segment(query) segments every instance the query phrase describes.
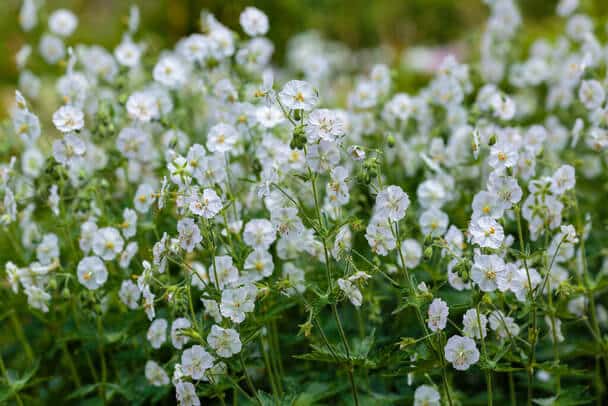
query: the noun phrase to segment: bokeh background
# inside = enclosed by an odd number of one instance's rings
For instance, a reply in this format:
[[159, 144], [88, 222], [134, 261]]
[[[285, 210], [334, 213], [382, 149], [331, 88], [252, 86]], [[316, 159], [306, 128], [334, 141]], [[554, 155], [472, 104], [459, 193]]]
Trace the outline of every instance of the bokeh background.
[[[142, 17], [140, 31], [153, 49], [172, 46], [178, 38], [196, 31], [201, 9], [206, 9], [213, 13], [225, 24], [238, 31], [238, 16], [245, 6], [254, 5], [268, 14], [272, 26], [268, 35], [275, 44], [275, 63], [283, 63], [288, 38], [300, 32], [315, 29], [327, 38], [339, 41], [354, 49], [374, 47], [383, 44], [398, 53], [412, 45], [447, 45], [474, 37], [484, 23], [487, 16], [487, 6], [480, 0], [224, 0], [43, 0], [41, 22], [35, 30], [26, 34], [21, 31], [17, 17], [22, 0], [0, 0], [0, 119], [6, 117], [8, 105], [12, 102], [17, 75], [13, 56], [25, 41], [35, 44], [45, 26], [44, 17], [52, 10], [63, 7], [73, 10], [79, 17], [79, 27], [69, 43], [97, 43], [113, 49], [120, 40], [131, 3], [139, 5]], [[558, 0], [519, 0], [527, 30], [551, 31], [552, 27], [562, 27], [554, 13]], [[581, 0], [581, 8], [586, 12], [599, 17], [608, 15], [608, 0]], [[38, 74], [49, 70], [49, 66], [37, 66], [34, 60], [33, 71]]]

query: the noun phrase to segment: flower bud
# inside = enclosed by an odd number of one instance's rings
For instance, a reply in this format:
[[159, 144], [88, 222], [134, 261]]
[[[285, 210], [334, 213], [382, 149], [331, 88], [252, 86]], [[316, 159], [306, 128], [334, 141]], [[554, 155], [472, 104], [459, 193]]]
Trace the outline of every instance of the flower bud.
[[303, 334], [306, 337], [310, 337], [312, 331], [313, 325], [309, 320], [304, 323], [299, 325], [300, 329], [299, 334]]
[[497, 138], [495, 134], [492, 134], [489, 139], [488, 141], [488, 145], [491, 146], [495, 145], [497, 141]]
[[303, 149], [306, 144], [306, 138], [304, 129], [305, 128], [301, 125], [295, 127], [293, 132], [292, 139], [290, 143], [290, 148], [295, 149], [299, 149], [299, 150]]

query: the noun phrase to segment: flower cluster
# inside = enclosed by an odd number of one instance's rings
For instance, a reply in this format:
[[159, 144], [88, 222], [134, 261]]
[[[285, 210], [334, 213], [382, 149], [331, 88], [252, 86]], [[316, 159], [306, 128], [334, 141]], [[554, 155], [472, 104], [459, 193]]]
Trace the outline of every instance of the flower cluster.
[[[372, 64], [353, 75], [340, 64], [349, 58], [317, 37], [302, 36], [290, 43], [289, 68], [272, 66], [273, 43], [266, 37], [270, 19], [259, 9], [249, 6], [239, 15], [240, 33], [231, 30], [206, 11], [201, 12], [200, 31], [179, 40], [174, 47], [153, 56], [139, 34], [139, 10], [133, 6], [122, 41], [112, 50], [69, 42], [79, 23], [75, 13], [61, 9], [51, 13], [36, 50], [48, 65], [65, 61], [65, 72], [55, 83], [57, 106], [51, 118], [34, 113], [43, 81], [26, 67], [34, 48], [27, 44], [18, 52], [19, 86], [0, 172], [1, 222], [13, 246], [3, 272], [12, 302], [27, 301], [29, 311], [54, 331], [60, 326], [72, 332], [65, 340], [86, 355], [87, 363], [75, 363], [65, 343], [61, 349], [76, 389], [91, 375], [96, 384], [87, 392], [78, 389], [73, 396], [97, 395], [105, 401], [158, 400], [172, 390], [180, 405], [198, 405], [205, 401], [312, 402], [351, 397], [354, 404], [369, 404], [383, 391], [382, 399], [413, 399], [414, 405], [466, 404], [473, 383], [486, 379], [486, 397], [521, 402], [527, 396], [513, 388], [528, 386], [527, 398], [561, 399], [582, 368], [607, 375], [608, 351], [604, 338], [608, 320], [603, 298], [608, 270], [602, 227], [606, 212], [601, 201], [608, 162], [608, 107], [606, 99], [607, 48], [596, 34], [593, 17], [578, 12], [578, 0], [560, 0], [557, 13], [565, 19], [565, 31], [556, 40], [538, 39], [518, 60], [522, 18], [513, 0], [491, 0], [478, 63], [467, 65], [448, 55], [424, 87], [406, 94], [394, 83], [395, 71], [386, 63]], [[38, 25], [38, 2], [25, 0], [19, 19], [26, 32]], [[123, 370], [146, 379], [144, 386], [124, 377]], [[588, 381], [602, 397], [603, 385], [599, 376]], [[325, 362], [336, 367], [319, 373]], [[577, 351], [577, 340], [589, 341]]]

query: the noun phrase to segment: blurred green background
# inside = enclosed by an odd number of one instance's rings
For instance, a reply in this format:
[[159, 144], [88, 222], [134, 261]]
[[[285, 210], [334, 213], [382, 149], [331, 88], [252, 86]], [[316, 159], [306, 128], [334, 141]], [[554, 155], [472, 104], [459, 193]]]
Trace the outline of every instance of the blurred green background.
[[[18, 14], [22, 0], [0, 0], [0, 101], [0, 118], [5, 116], [8, 103], [12, 100], [17, 74], [13, 57], [24, 42], [35, 44], [46, 25], [46, 16], [55, 9], [64, 7], [72, 10], [80, 17], [79, 27], [69, 42], [97, 43], [112, 48], [119, 42], [131, 4], [139, 4], [142, 16], [140, 32], [145, 33], [143, 38], [151, 44], [152, 52], [159, 48], [172, 46], [178, 38], [196, 30], [201, 8], [207, 9], [216, 15], [220, 21], [238, 31], [238, 17], [244, 6], [253, 5], [269, 14], [271, 25], [269, 36], [276, 45], [275, 62], [283, 62], [287, 40], [295, 34], [310, 29], [318, 30], [328, 38], [338, 40], [353, 48], [371, 47], [383, 43], [400, 50], [410, 45], [430, 45], [447, 44], [479, 29], [487, 16], [487, 6], [480, 0], [261, 0], [257, 1], [225, 0], [45, 0], [41, 12], [38, 27], [30, 33], [22, 33], [18, 23]], [[551, 27], [556, 20], [553, 13], [558, 0], [520, 0], [518, 2], [530, 29]], [[608, 0], [581, 0], [583, 10], [597, 17], [608, 15]], [[49, 67], [33, 65], [32, 69], [36, 74], [48, 71]]]

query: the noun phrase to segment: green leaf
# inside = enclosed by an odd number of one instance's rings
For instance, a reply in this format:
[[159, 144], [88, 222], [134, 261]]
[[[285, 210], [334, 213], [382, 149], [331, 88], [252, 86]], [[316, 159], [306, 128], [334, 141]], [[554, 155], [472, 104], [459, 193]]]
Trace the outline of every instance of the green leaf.
[[97, 388], [98, 384], [89, 384], [81, 387], [74, 391], [69, 395], [66, 398], [66, 400], [69, 400], [81, 398], [87, 395]]
[[28, 370], [19, 378], [10, 382], [10, 386], [13, 388], [14, 392], [19, 392], [23, 388], [24, 388], [29, 381], [34, 376], [38, 369], [41, 362], [37, 359], [32, 367]]

